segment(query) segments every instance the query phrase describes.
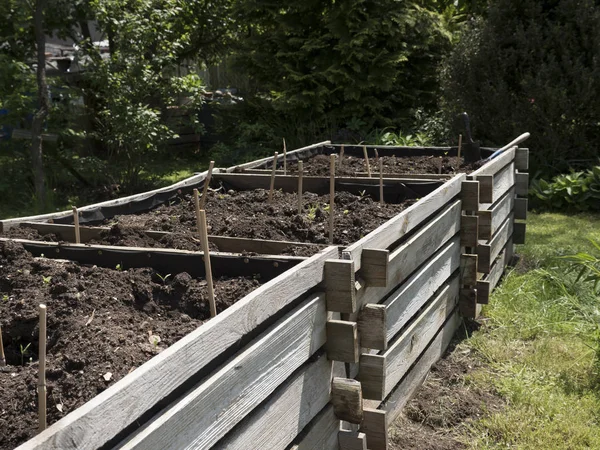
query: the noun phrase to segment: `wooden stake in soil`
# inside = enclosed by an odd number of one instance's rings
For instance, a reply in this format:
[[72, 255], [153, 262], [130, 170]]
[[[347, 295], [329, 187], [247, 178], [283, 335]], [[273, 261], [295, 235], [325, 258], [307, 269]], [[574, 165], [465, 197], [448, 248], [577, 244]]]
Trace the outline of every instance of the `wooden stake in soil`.
[[344, 153], [344, 145], [342, 145], [341, 148], [339, 158], [340, 158], [338, 166], [340, 170], [342, 168]]
[[271, 176], [269, 193], [268, 198], [268, 203], [272, 203], [272, 199], [273, 195], [275, 180], [276, 169], [278, 154], [278, 152], [275, 152], [274, 155], [272, 169]]
[[383, 179], [383, 162], [382, 158], [379, 158], [379, 186], [380, 200], [380, 204], [382, 205], [384, 204], [384, 200]]
[[80, 238], [80, 233], [79, 222], [78, 211], [76, 207], [75, 206], [72, 208], [73, 212], [74, 229], [75, 235], [75, 243], [79, 244], [81, 243]]
[[372, 177], [370, 167], [369, 159], [367, 151], [366, 145], [363, 145], [363, 151], [368, 177], [370, 178]]
[[335, 184], [335, 155], [331, 153], [330, 158], [330, 196], [329, 219], [329, 224], [330, 228], [329, 233], [329, 243], [331, 244], [333, 243], [334, 221], [334, 216]]
[[6, 364], [6, 360], [4, 351], [3, 344], [1, 328], [0, 326], [0, 367], [4, 367]]
[[207, 192], [211, 179], [214, 166], [214, 161], [210, 161], [207, 176], [204, 183], [202, 194], [199, 207], [203, 210], [205, 208]]
[[46, 365], [46, 306], [40, 303], [39, 308], [39, 368], [38, 381], [39, 429], [39, 433], [45, 430], [47, 425], [46, 414], [46, 374], [45, 376]]
[[283, 174], [286, 175], [287, 175], [287, 155], [286, 142], [284, 137], [283, 140]]
[[302, 212], [303, 203], [302, 205], [303, 194], [303, 162], [299, 160], [298, 165], [298, 190], [297, 188], [298, 194], [298, 212], [299, 216]]
[[441, 174], [442, 173], [443, 157], [439, 157], [438, 168], [438, 174]]
[[204, 210], [200, 210], [200, 231], [203, 251], [204, 253], [205, 275], [207, 282], [211, 317], [215, 317], [217, 315], [214, 291], [209, 249], [206, 219], [206, 215]]
[[[459, 134], [458, 147], [458, 155], [459, 161], [461, 157], [462, 143], [462, 134]], [[458, 162], [460, 163], [460, 161]]]
[[196, 217], [197, 232], [201, 234], [201, 222], [200, 209], [201, 211], [199, 200], [199, 195], [198, 191], [195, 187], [193, 190], [194, 205], [195, 209]]

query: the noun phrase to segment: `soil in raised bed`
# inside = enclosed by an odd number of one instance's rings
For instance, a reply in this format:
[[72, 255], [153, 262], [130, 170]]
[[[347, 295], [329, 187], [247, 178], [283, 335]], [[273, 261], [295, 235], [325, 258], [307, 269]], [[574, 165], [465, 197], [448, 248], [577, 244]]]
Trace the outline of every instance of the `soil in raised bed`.
[[[0, 368], [0, 449], [11, 449], [35, 435], [37, 428], [37, 398], [38, 306], [45, 303], [48, 309], [47, 330], [48, 425], [52, 424], [86, 402], [203, 323], [210, 318], [206, 281], [186, 274], [159, 274], [148, 268], [121, 270], [79, 265], [74, 262], [32, 257], [18, 242], [0, 242], [0, 320], [8, 366]], [[222, 311], [259, 286], [262, 282], [252, 277], [215, 278], [215, 288], [218, 312]]]
[[[269, 192], [259, 189], [250, 191], [226, 191], [220, 190], [208, 193], [206, 208], [209, 233], [219, 236], [225, 236], [321, 244], [327, 244], [329, 232], [329, 196], [320, 196], [310, 193], [304, 193], [302, 214], [297, 214], [297, 195], [275, 191], [271, 205], [267, 200]], [[358, 240], [416, 201], [408, 200], [400, 204], [381, 204], [368, 196], [359, 196], [344, 192], [337, 192], [335, 196], [334, 238], [333, 243], [337, 245], [348, 245]], [[182, 196], [180, 203], [161, 206], [146, 214], [116, 216], [110, 223], [118, 223], [121, 227], [174, 232], [188, 232], [196, 228], [196, 220], [190, 196]]]
[[[440, 157], [431, 156], [408, 156], [404, 157], [388, 156], [382, 156], [384, 174], [439, 174]], [[466, 164], [462, 158], [445, 156], [441, 158], [442, 166], [441, 174], [470, 173], [485, 164], [483, 160], [474, 163]], [[303, 174], [313, 176], [330, 176], [330, 157], [326, 155], [317, 155], [303, 162]], [[341, 167], [337, 158], [336, 161], [336, 176], [356, 176], [356, 172], [367, 173], [365, 159], [344, 155]], [[370, 167], [372, 174], [379, 174], [379, 163], [377, 158], [370, 158]], [[288, 166], [290, 174], [297, 174], [298, 162], [289, 162]]]

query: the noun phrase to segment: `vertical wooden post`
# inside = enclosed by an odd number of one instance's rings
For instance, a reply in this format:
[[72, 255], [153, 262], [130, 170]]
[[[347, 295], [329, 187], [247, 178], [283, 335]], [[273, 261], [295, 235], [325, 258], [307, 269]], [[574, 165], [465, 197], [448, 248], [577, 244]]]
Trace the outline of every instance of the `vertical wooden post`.
[[273, 159], [273, 163], [271, 175], [270, 186], [268, 197], [268, 203], [272, 203], [273, 192], [274, 188], [276, 169], [278, 154], [279, 153], [275, 151]]
[[383, 163], [382, 158], [379, 158], [379, 184], [380, 204], [383, 205], [384, 203], [384, 199], [383, 178]]
[[297, 191], [298, 197], [298, 212], [299, 216], [302, 212], [303, 203], [302, 205], [303, 194], [303, 161], [299, 161], [298, 164], [298, 187]]
[[372, 177], [371, 172], [368, 154], [367, 151], [366, 145], [363, 145], [363, 151], [366, 167], [369, 179], [370, 178]]
[[341, 148], [339, 158], [340, 156], [339, 165], [339, 169], [341, 169], [343, 164], [344, 150], [344, 145], [341, 145]]
[[200, 235], [201, 233], [201, 218], [200, 211], [201, 209], [199, 203], [199, 195], [198, 191], [195, 187], [193, 190], [194, 205], [196, 217], [196, 221], [197, 231]]
[[462, 134], [459, 134], [458, 147], [458, 155], [457, 155], [459, 159], [461, 158], [462, 142]]
[[75, 235], [75, 243], [80, 244], [81, 242], [80, 237], [80, 233], [79, 220], [77, 207], [73, 206], [72, 210], [73, 212], [74, 229]]
[[334, 213], [335, 207], [334, 203], [335, 197], [335, 155], [331, 153], [330, 158], [330, 191], [329, 226], [329, 243], [331, 244], [333, 243], [334, 221]]
[[38, 388], [38, 402], [39, 424], [38, 431], [41, 432], [45, 430], [47, 425], [46, 414], [46, 374], [45, 376], [46, 363], [46, 306], [40, 303], [39, 308], [39, 359]]
[[438, 164], [438, 174], [440, 174], [442, 173], [443, 157], [439, 157]]
[[6, 365], [6, 361], [3, 344], [1, 327], [0, 325], [0, 367], [4, 367]]
[[284, 137], [283, 140], [283, 174], [286, 175], [287, 175], [287, 155], [286, 142]]
[[215, 317], [217, 315], [214, 291], [209, 249], [207, 227], [205, 210], [200, 210], [200, 231], [203, 251], [204, 253], [205, 275], [208, 289], [211, 317]]
[[202, 196], [200, 200], [199, 208], [203, 210], [205, 208], [207, 192], [211, 179], [214, 165], [214, 161], [210, 161], [207, 176], [204, 183], [202, 194]]

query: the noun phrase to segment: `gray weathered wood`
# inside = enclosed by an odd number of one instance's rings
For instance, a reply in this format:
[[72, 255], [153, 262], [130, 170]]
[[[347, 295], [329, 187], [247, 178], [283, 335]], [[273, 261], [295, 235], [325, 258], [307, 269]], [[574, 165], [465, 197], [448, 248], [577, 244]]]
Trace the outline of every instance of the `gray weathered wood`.
[[513, 226], [513, 243], [516, 244], [525, 244], [526, 228], [526, 224], [523, 222], [515, 222]]
[[362, 425], [361, 423], [360, 431], [365, 433], [367, 437], [367, 443], [370, 450], [387, 450], [388, 446], [388, 433], [386, 416], [386, 412], [382, 410], [372, 409], [366, 408], [364, 411], [364, 419]]
[[286, 381], [268, 400], [257, 408], [236, 427], [214, 446], [213, 449], [246, 450], [255, 443], [260, 443], [260, 447], [266, 449], [284, 449], [295, 439], [298, 434], [329, 402], [332, 376], [344, 376], [345, 372], [343, 363], [333, 363], [327, 360], [326, 356], [322, 355], [315, 361], [307, 363], [291, 378]]
[[494, 199], [493, 200], [494, 180], [494, 175], [479, 175], [477, 178], [480, 188], [480, 203], [492, 203]]
[[493, 196], [493, 203], [497, 202], [499, 199], [515, 185], [515, 174], [514, 163], [510, 163], [510, 164], [500, 171], [498, 174], [494, 175]]
[[339, 450], [367, 450], [367, 441], [366, 436], [363, 432], [345, 430], [341, 430], [338, 434], [339, 446]]
[[431, 217], [431, 215], [441, 208], [455, 197], [460, 194], [462, 182], [466, 179], [464, 174], [459, 174], [431, 193], [421, 199], [416, 203], [400, 213], [376, 229], [360, 240], [349, 246], [343, 253], [344, 259], [354, 260], [355, 270], [360, 270], [362, 250], [366, 248], [387, 249], [409, 232]]
[[[323, 294], [314, 294], [264, 333], [207, 379], [202, 381], [182, 398], [172, 404], [156, 415], [154, 419], [132, 437], [125, 440], [120, 449], [145, 449], [185, 448], [206, 449], [211, 447], [265, 399], [316, 351], [326, 342], [325, 325], [326, 320], [325, 298]], [[256, 377], [258, 371], [262, 376]]]
[[477, 290], [473, 287], [464, 287], [460, 289], [459, 298], [459, 311], [462, 317], [472, 319], [476, 319], [479, 315], [480, 312], [479, 307], [477, 300]]
[[[448, 174], [408, 174], [388, 173], [384, 173], [382, 178], [386, 179], [388, 178], [406, 180], [428, 180], [437, 181], [451, 178], [454, 175]], [[248, 174], [271, 174], [271, 169], [243, 169], [241, 173]], [[360, 178], [368, 178], [368, 173], [364, 172], [355, 172], [352, 176]], [[277, 175], [283, 175], [283, 169], [279, 169], [275, 171]], [[295, 170], [288, 169], [288, 174], [294, 174]]]
[[98, 448], [107, 443], [159, 402], [225, 351], [238, 343], [243, 337], [311, 289], [323, 281], [323, 269], [326, 260], [337, 257], [338, 247], [329, 247], [260, 287], [168, 348], [97, 396], [21, 446], [19, 450], [38, 449], [82, 450]]
[[360, 343], [362, 347], [373, 349], [383, 350], [387, 349], [386, 310], [386, 306], [379, 304], [366, 304], [361, 310], [358, 317], [358, 326], [360, 330]]
[[327, 335], [326, 350], [328, 359], [334, 361], [338, 361], [350, 363], [358, 362], [359, 352], [359, 347], [356, 322], [343, 321], [339, 320], [331, 320], [327, 322]]
[[363, 401], [361, 385], [359, 381], [341, 377], [334, 377], [332, 381], [331, 402], [334, 408], [334, 412], [337, 418], [355, 424], [361, 424], [363, 417]]
[[478, 258], [476, 254], [462, 254], [460, 264], [460, 278], [462, 286], [475, 286], [477, 282], [477, 266]]
[[480, 175], [494, 175], [501, 171], [504, 167], [511, 163], [515, 158], [516, 150], [516, 146], [508, 150], [504, 151], [501, 155], [493, 159], [485, 164], [480, 168], [469, 174], [469, 178], [474, 179]]
[[491, 293], [495, 287], [496, 287], [504, 272], [504, 268], [509, 264], [512, 257], [512, 250], [513, 242], [511, 237], [508, 241], [505, 247], [496, 259], [493, 264], [488, 275], [477, 282], [477, 304], [488, 304]]
[[353, 261], [333, 259], [325, 262], [325, 285], [327, 297], [327, 307], [328, 311], [332, 311], [346, 313], [352, 313], [356, 311], [356, 301], [355, 270]]
[[515, 217], [516, 220], [526, 220], [527, 216], [528, 204], [528, 199], [526, 198], [519, 198], [515, 199], [514, 209]]
[[515, 168], [520, 171], [527, 172], [529, 168], [529, 148], [519, 148], [516, 150], [515, 161]]
[[516, 203], [514, 197], [515, 191], [514, 187], [506, 192], [495, 204], [482, 204], [478, 214], [480, 218], [479, 225], [479, 239], [484, 240], [491, 240], [501, 224], [502, 224], [513, 209]]
[[479, 201], [480, 203], [479, 194], [480, 187], [478, 181], [466, 180], [462, 182], [461, 193], [462, 209], [466, 211], [477, 211], [479, 208]]
[[527, 197], [529, 189], [529, 174], [525, 173], [517, 172], [516, 175], [516, 195], [519, 197]]
[[479, 219], [478, 216], [470, 215], [465, 215], [464, 212], [461, 218], [461, 226], [460, 230], [461, 246], [466, 247], [473, 247], [477, 246], [478, 240], [478, 223]]
[[[247, 163], [242, 164], [230, 167], [226, 169], [227, 173], [242, 171], [253, 168], [264, 167], [267, 163], [271, 163], [274, 157], [268, 157], [262, 159], [251, 161]], [[300, 159], [304, 159], [305, 155], [308, 151], [322, 147], [331, 144], [331, 141], [327, 140], [287, 152], [287, 156], [288, 160], [293, 156], [294, 156]], [[283, 160], [283, 154], [278, 156], [278, 163]]]
[[388, 250], [374, 249], [363, 249], [362, 254], [362, 259], [360, 275], [366, 282], [368, 286], [379, 287], [386, 287], [388, 282], [388, 268], [389, 252]]
[[512, 212], [500, 227], [490, 242], [486, 244], [479, 244], [477, 248], [478, 260], [478, 271], [482, 273], [489, 273], [490, 268], [493, 261], [504, 247], [509, 238], [513, 234], [514, 216]]
[[332, 405], [327, 405], [314, 420], [303, 430], [302, 435], [298, 440], [296, 444], [290, 447], [289, 450], [338, 450], [338, 433], [340, 430], [340, 421], [335, 416]]

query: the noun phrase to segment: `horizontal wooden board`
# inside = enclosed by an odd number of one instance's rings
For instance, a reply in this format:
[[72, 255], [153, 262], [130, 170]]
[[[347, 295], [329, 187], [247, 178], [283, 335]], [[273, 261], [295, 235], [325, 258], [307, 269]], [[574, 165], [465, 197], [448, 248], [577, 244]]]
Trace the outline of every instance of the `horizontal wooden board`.
[[494, 175], [498, 174], [501, 170], [509, 164], [515, 159], [516, 151], [516, 147], [513, 147], [503, 152], [498, 156], [490, 161], [486, 163], [481, 167], [473, 172], [469, 174], [469, 178], [475, 179], [480, 175]]
[[513, 209], [515, 205], [515, 190], [512, 186], [495, 204], [482, 204], [478, 214], [480, 218], [479, 223], [479, 239], [484, 240], [491, 240], [501, 224], [502, 224]]
[[167, 448], [190, 448], [207, 449], [211, 447], [265, 399], [316, 351], [326, 342], [325, 325], [326, 320], [325, 298], [324, 294], [314, 294], [259, 337], [207, 379], [202, 381], [192, 390], [161, 412], [149, 423], [131, 438], [126, 440], [120, 448], [127, 449], [161, 450]]
[[[252, 161], [242, 164], [230, 167], [226, 169], [227, 173], [243, 171], [243, 170], [255, 168], [264, 167], [268, 164], [270, 168], [273, 158], [272, 156]], [[331, 144], [331, 141], [327, 140], [287, 152], [287, 157], [289, 158], [293, 157], [297, 159], [303, 157], [306, 152]], [[278, 164], [283, 162], [283, 153], [278, 154]]]
[[[408, 174], [388, 173], [384, 173], [382, 178], [388, 178], [406, 180], [434, 180], [432, 181], [449, 179], [454, 175], [448, 174]], [[272, 171], [271, 169], [243, 169], [242, 173], [247, 174], [255, 174], [262, 175], [266, 174], [270, 175]], [[361, 178], [369, 177], [367, 172], [355, 172], [353, 176]], [[277, 176], [285, 174], [282, 169], [278, 169], [275, 171]], [[292, 173], [289, 169], [288, 173], [295, 174], [297, 170], [296, 168]], [[377, 171], [374, 176], [378, 179], [379, 175]], [[372, 178], [374, 174], [370, 177]]]
[[212, 448], [216, 449], [239, 450], [247, 450], [254, 443], [260, 443], [260, 447], [266, 449], [284, 449], [292, 442], [303, 428], [324, 408], [329, 404], [332, 377], [340, 377], [345, 375], [343, 363], [333, 363], [327, 360], [326, 355], [321, 355], [317, 360], [306, 363], [294, 376], [289, 379], [264, 403], [257, 408], [237, 426]]
[[459, 174], [437, 189], [391, 219], [376, 229], [360, 240], [346, 248], [342, 253], [344, 259], [354, 260], [355, 270], [359, 270], [361, 266], [361, 260], [362, 250], [366, 248], [381, 249], [387, 249], [408, 233], [430, 218], [434, 214], [454, 198], [460, 194], [462, 182], [466, 179], [464, 174]]
[[289, 447], [289, 450], [339, 450], [338, 443], [338, 434], [340, 430], [340, 420], [336, 418], [333, 410], [333, 406], [329, 403], [317, 416], [302, 432], [296, 443]]
[[491, 293], [496, 287], [504, 272], [505, 267], [509, 264], [512, 257], [512, 248], [513, 242], [511, 237], [504, 248], [498, 256], [491, 267], [489, 274], [485, 277], [477, 282], [477, 304], [488, 304]]
[[113, 439], [125, 428], [136, 421], [168, 396], [182, 384], [207, 367], [234, 346], [239, 344], [248, 334], [323, 281], [323, 270], [325, 261], [338, 256], [337, 246], [328, 248], [260, 287], [153, 358], [76, 410], [21, 446], [19, 450], [54, 448], [64, 450], [83, 450], [100, 448]]
[[511, 163], [503, 169], [497, 174], [494, 176], [493, 195], [493, 203], [497, 202], [499, 199], [515, 185], [515, 172], [514, 163]]
[[492, 263], [504, 247], [509, 238], [513, 235], [514, 215], [511, 211], [511, 213], [499, 228], [497, 232], [489, 243], [485, 244], [479, 244], [477, 248], [478, 260], [478, 271], [482, 273], [489, 273]]

